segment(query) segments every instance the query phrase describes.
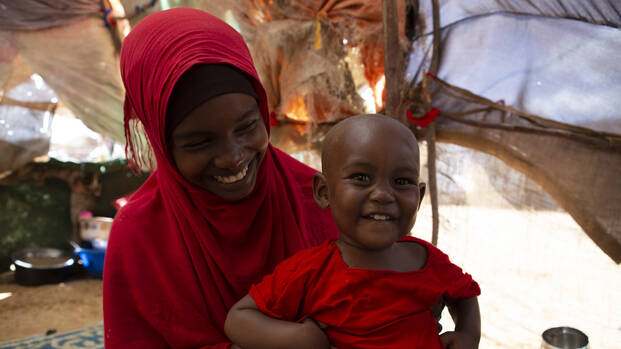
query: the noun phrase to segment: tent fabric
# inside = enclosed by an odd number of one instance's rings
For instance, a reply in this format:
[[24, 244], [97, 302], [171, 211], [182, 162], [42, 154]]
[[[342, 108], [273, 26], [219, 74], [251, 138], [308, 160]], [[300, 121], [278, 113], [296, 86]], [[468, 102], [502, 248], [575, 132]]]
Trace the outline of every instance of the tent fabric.
[[[539, 184], [568, 212], [601, 249], [617, 263], [621, 262], [621, 221], [617, 214], [621, 209], [618, 193], [621, 188], [621, 99], [621, 70], [616, 61], [621, 48], [618, 9], [610, 2], [593, 2], [579, 6], [566, 6], [563, 12], [560, 4], [538, 7], [531, 2], [504, 2], [480, 1], [476, 6], [457, 1], [444, 1], [440, 7], [441, 34], [438, 79], [432, 79], [424, 73], [429, 69], [432, 57], [433, 36], [427, 32], [415, 38], [408, 60], [407, 78], [420, 85], [426, 78], [431, 105], [441, 111], [436, 127], [438, 141], [450, 142], [495, 155]], [[511, 184], [507, 174], [493, 173], [502, 183]], [[588, 21], [554, 17], [574, 17], [581, 12]], [[525, 119], [516, 114], [534, 115], [539, 121]], [[508, 13], [516, 9], [533, 15]], [[521, 191], [514, 194], [524, 198], [528, 193]], [[420, 109], [421, 103], [413, 103]]]
[[[591, 128], [600, 131], [621, 133], [621, 83], [621, 69], [616, 58], [621, 50], [621, 35], [619, 29], [569, 19], [500, 13], [470, 19], [447, 26], [443, 29], [439, 76], [448, 82], [494, 101], [503, 100], [505, 104], [548, 119]], [[425, 35], [417, 39], [414, 50], [410, 56], [408, 76], [420, 80], [424, 69], [428, 69], [431, 58], [432, 35]]]
[[[458, 114], [466, 110], [480, 109], [485, 106], [462, 98], [454, 93], [446, 92], [446, 87], [436, 83], [432, 83], [431, 91], [434, 105], [441, 105], [444, 118], [437, 120], [438, 140], [460, 145], [496, 156], [537, 183], [554, 198], [557, 204], [569, 213], [598, 246], [616, 262], [621, 263], [621, 218], [618, 214], [621, 210], [621, 203], [618, 199], [619, 191], [610, 188], [621, 188], [621, 143], [610, 145], [604, 145], [597, 140], [577, 139], [533, 132], [518, 132], [508, 129], [500, 129], [478, 125], [468, 124], [461, 120], [483, 120], [489, 125], [501, 124], [508, 126], [519, 126], [536, 130], [530, 122], [511, 114], [497, 110], [474, 113], [465, 118], [448, 119], [451, 115]], [[492, 175], [505, 186], [517, 189], [512, 195], [523, 201], [530, 195], [513, 180], [510, 173], [497, 172]], [[545, 233], [546, 227], [541, 228]]]
[[[449, 122], [446, 115], [478, 108], [480, 103], [447, 93], [447, 89], [435, 88], [430, 96], [433, 106], [445, 113], [438, 118], [438, 140], [467, 144], [481, 132], [482, 140], [471, 145], [490, 154], [501, 154], [500, 149], [521, 149], [512, 153], [517, 158], [528, 159], [536, 144], [552, 142], [557, 153], [551, 154], [547, 162], [533, 165], [533, 172], [543, 172], [556, 182], [554, 198], [563, 208], [586, 198], [569, 211], [590, 236], [617, 262], [621, 257], [615, 252], [621, 238], [621, 233], [614, 215], [616, 198], [611, 196], [620, 189], [617, 154], [612, 150], [553, 135], [556, 123], [614, 135], [621, 134], [621, 83], [621, 67], [615, 62], [621, 47], [621, 3], [610, 1], [512, 1], [490, 0], [469, 1], [445, 0], [440, 2], [441, 34], [438, 80], [523, 113], [532, 114], [546, 121], [547, 129], [538, 126], [538, 134], [516, 133], [474, 126], [478, 122], [489, 121], [510, 127], [528, 128], [533, 125], [520, 118], [481, 113], [468, 116], [471, 124]], [[299, 0], [286, 2], [238, 0], [224, 2], [168, 1], [170, 5], [195, 7], [211, 12], [233, 24], [247, 40], [277, 119], [307, 115], [298, 122], [333, 122], [352, 114], [373, 111], [367, 103], [369, 91], [383, 76], [383, 50], [380, 2]], [[0, 85], [5, 96], [36, 72], [74, 114], [94, 130], [122, 143], [122, 87], [118, 73], [118, 57], [110, 33], [101, 19], [94, 17], [75, 21], [67, 25], [36, 31], [0, 31]], [[406, 81], [419, 86], [430, 64], [432, 49], [432, 1], [417, 1], [416, 35], [409, 51]], [[580, 171], [564, 170], [573, 155], [584, 161], [573, 165]], [[593, 184], [593, 195], [581, 192], [585, 178]], [[516, 144], [482, 141], [491, 135]], [[123, 4], [130, 12], [141, 1], [127, 0]], [[506, 156], [504, 160], [514, 167], [523, 162]], [[597, 193], [607, 193], [606, 200], [594, 201]], [[508, 177], [497, 181], [511, 187], [512, 179]], [[148, 11], [158, 11], [160, 3]], [[526, 192], [515, 192], [524, 199]], [[563, 153], [568, 159], [553, 155]], [[538, 183], [548, 190], [553, 187]], [[15, 168], [16, 163], [3, 168]], [[521, 168], [525, 174], [532, 170]]]
[[[85, 18], [67, 25], [32, 31], [0, 31], [0, 95], [9, 96], [19, 102], [50, 102], [50, 99], [36, 99], [36, 90], [26, 91], [17, 87], [29, 82], [35, 73], [44, 81], [45, 85], [52, 89], [56, 97], [91, 129], [119, 143], [123, 143], [124, 139], [122, 108], [123, 89], [119, 72], [118, 55], [110, 33], [100, 18]], [[28, 156], [24, 154], [22, 160], [16, 161], [14, 157], [3, 157], [0, 161], [0, 169], [11, 170], [18, 168], [38, 155], [45, 155], [45, 149], [49, 148], [49, 134], [47, 139], [40, 139], [39, 135], [33, 134], [32, 139], [40, 150]], [[18, 151], [25, 148], [0, 134], [0, 151], [9, 147]], [[0, 109], [11, 107], [6, 99], [0, 99]], [[38, 113], [35, 108], [31, 113]]]
[[21, 0], [17, 1], [11, 0], [0, 0], [0, 30], [35, 30], [67, 25], [85, 18], [93, 16], [101, 16], [102, 10], [102, 2], [99, 0]]
[[[374, 112], [375, 108], [364, 103], [361, 91], [374, 87], [383, 77], [383, 55], [381, 1], [333, 0], [328, 1], [306, 0], [284, 2], [244, 0], [226, 2], [226, 6], [213, 2], [189, 2], [199, 8], [225, 17], [229, 15], [236, 18], [237, 26], [249, 43], [258, 71], [270, 98], [270, 107], [277, 119], [293, 119], [297, 121], [332, 122], [356, 114]], [[400, 11], [404, 12], [404, 3], [400, 2]]]
[[[439, 0], [441, 10], [440, 27], [445, 27], [456, 22], [486, 15], [506, 13], [573, 19], [589, 22], [595, 24], [607, 25], [617, 28], [621, 26], [621, 2], [606, 0], [592, 0], [588, 1], [578, 0], [550, 0], [546, 1], [526, 0], [487, 0], [467, 1]], [[419, 1], [422, 18], [429, 19], [429, 31], [431, 31], [432, 1]]]

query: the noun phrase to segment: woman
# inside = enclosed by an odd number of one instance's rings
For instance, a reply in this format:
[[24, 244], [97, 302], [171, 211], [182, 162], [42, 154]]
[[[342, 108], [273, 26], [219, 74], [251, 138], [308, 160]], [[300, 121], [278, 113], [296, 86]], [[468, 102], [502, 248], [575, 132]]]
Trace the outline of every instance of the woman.
[[121, 71], [126, 91], [124, 107], [128, 157], [134, 164], [139, 162], [136, 138], [130, 126], [137, 119], [143, 126], [157, 161], [157, 169], [116, 216], [107, 249], [104, 278], [104, 321], [106, 348], [227, 348], [231, 346], [222, 329], [227, 310], [279, 262], [301, 249], [316, 245], [337, 234], [329, 212], [322, 210], [313, 202], [311, 184], [314, 171], [270, 145], [267, 99], [243, 39], [235, 30], [219, 19], [199, 10], [178, 8], [153, 14], [142, 20], [124, 41], [121, 53]]

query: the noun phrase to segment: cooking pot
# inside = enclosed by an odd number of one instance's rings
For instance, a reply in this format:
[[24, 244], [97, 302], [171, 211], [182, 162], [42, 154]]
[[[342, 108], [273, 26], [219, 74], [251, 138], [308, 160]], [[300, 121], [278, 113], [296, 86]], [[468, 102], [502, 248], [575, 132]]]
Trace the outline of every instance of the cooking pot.
[[19, 284], [29, 286], [61, 282], [68, 278], [74, 270], [75, 260], [71, 252], [53, 248], [28, 248], [16, 252], [12, 254], [12, 260], [14, 268], [14, 272], [15, 281]]

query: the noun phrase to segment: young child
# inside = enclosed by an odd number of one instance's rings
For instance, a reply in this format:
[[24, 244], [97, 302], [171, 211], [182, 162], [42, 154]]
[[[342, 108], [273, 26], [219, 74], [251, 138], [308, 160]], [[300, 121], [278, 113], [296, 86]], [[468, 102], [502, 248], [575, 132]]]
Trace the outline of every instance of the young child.
[[[346, 119], [333, 127], [326, 137], [322, 151], [322, 173], [315, 175], [313, 186], [315, 200], [323, 209], [329, 206], [340, 233], [339, 238], [300, 252], [278, 265], [273, 273], [251, 288], [249, 293], [231, 308], [226, 320], [225, 330], [230, 339], [243, 349], [262, 348], [350, 348], [477, 348], [480, 337], [480, 318], [477, 297], [481, 293], [478, 284], [458, 267], [451, 263], [446, 255], [429, 243], [408, 235], [414, 224], [425, 190], [425, 184], [419, 181], [419, 153], [417, 141], [411, 131], [394, 119], [379, 115], [363, 115]], [[456, 323], [455, 331], [440, 335], [431, 309], [443, 295]]]

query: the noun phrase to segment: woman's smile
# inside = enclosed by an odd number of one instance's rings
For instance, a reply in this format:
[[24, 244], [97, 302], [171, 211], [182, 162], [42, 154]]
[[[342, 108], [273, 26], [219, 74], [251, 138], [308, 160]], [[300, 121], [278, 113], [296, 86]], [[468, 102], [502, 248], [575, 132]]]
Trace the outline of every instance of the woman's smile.
[[237, 174], [229, 176], [213, 176], [219, 183], [226, 184], [230, 184], [238, 182], [245, 178], [248, 171], [249, 165], [250, 164], [246, 164], [246, 166], [240, 171]]
[[230, 175], [207, 175], [206, 180], [212, 183], [211, 188], [214, 184], [219, 187], [221, 191], [230, 193], [237, 192], [248, 192], [252, 190], [254, 185], [257, 172], [257, 166], [260, 157], [256, 156], [238, 171]]

